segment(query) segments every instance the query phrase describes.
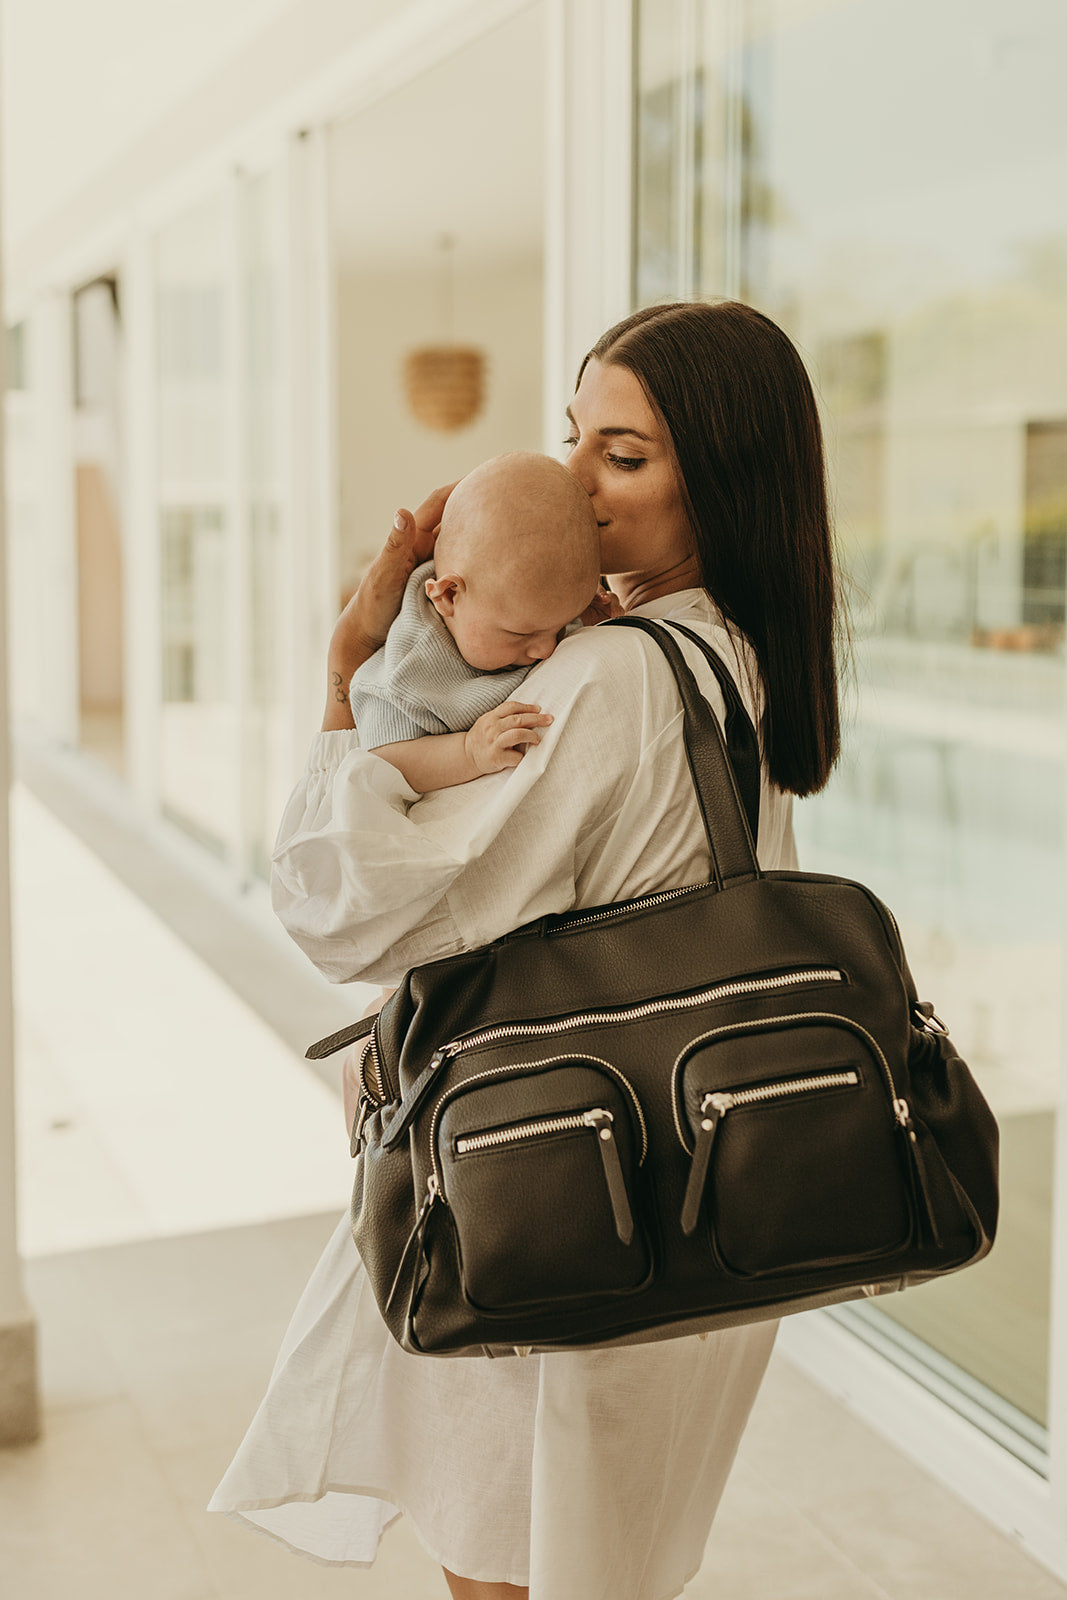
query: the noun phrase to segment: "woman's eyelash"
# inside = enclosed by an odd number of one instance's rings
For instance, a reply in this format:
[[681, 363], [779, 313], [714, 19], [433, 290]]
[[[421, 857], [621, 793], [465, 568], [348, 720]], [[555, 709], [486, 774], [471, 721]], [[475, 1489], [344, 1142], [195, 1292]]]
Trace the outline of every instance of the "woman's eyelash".
[[[607, 459], [611, 464], [629, 471], [636, 470], [645, 464], [644, 458], [629, 458], [620, 456], [614, 453], [609, 453]], [[573, 436], [568, 436], [562, 442], [564, 446], [574, 448], [579, 440]]]

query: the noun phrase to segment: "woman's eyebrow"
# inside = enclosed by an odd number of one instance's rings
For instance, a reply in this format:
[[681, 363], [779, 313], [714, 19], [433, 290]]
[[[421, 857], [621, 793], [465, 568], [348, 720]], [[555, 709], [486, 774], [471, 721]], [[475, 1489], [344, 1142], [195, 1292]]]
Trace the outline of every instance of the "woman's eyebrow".
[[[595, 430], [598, 435], [602, 437], [632, 436], [649, 443], [658, 442], [651, 436], [646, 435], [635, 428], [624, 426], [607, 426]], [[565, 415], [574, 426], [578, 426], [569, 404], [565, 409]]]

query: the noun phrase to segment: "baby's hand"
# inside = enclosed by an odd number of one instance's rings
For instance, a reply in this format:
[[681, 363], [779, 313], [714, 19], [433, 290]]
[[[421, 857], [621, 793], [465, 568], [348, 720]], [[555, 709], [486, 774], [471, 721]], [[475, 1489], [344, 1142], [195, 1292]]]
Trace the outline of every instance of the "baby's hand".
[[518, 765], [529, 746], [538, 744], [541, 738], [536, 729], [554, 721], [551, 714], [541, 713], [539, 706], [507, 701], [480, 717], [465, 734], [464, 752], [474, 767], [478, 776]]
[[622, 615], [623, 608], [618, 598], [610, 589], [600, 589], [590, 604], [582, 613], [579, 619], [584, 626], [593, 626], [602, 621]]

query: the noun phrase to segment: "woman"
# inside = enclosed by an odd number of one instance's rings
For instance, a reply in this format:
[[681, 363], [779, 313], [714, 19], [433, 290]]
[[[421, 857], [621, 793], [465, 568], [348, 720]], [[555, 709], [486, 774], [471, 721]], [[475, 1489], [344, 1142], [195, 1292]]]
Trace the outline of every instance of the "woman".
[[[406, 1510], [459, 1600], [669, 1600], [699, 1568], [708, 1530], [775, 1338], [773, 1323], [622, 1349], [500, 1360], [435, 1360], [406, 1354], [388, 1337], [343, 1220], [319, 1264], [288, 1330], [267, 1395], [212, 1505], [321, 1560], [367, 1565], [392, 1517]], [[383, 639], [408, 571], [428, 553], [447, 490], [410, 515], [399, 512], [394, 535], [339, 622], [329, 650], [329, 695], [322, 733], [282, 822], [274, 863], [274, 905], [293, 937], [331, 979], [394, 982], [409, 966], [481, 944], [535, 917], [707, 879], [710, 864], [681, 739], [681, 711], [673, 678], [652, 643], [624, 629], [588, 629], [565, 639], [523, 688], [555, 721], [517, 768], [419, 799], [389, 765], [358, 749], [346, 696], [351, 674]], [[585, 361], [571, 406], [568, 464], [593, 501], [612, 589], [628, 613], [684, 620], [722, 652], [761, 731], [763, 763], [758, 855], [765, 869], [795, 867], [790, 797], [821, 788], [838, 753], [833, 580], [819, 421], [809, 382], [789, 339], [757, 311], [733, 304], [664, 306], [637, 313], [606, 333]], [[720, 715], [723, 700], [703, 657], [686, 643], [685, 654]]]

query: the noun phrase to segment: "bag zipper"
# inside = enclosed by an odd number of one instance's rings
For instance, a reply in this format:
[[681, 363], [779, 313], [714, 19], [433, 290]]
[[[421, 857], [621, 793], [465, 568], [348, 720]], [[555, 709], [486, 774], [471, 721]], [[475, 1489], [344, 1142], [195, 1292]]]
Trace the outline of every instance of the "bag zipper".
[[[443, 1191], [442, 1177], [437, 1162], [437, 1127], [444, 1105], [450, 1098], [482, 1080], [508, 1076], [518, 1072], [534, 1071], [565, 1063], [573, 1064], [576, 1058], [569, 1056], [558, 1056], [530, 1063], [519, 1063], [506, 1067], [487, 1069], [467, 1079], [461, 1084], [441, 1095], [432, 1114], [429, 1132], [429, 1143], [434, 1191], [443, 1204], [447, 1204]], [[581, 1063], [588, 1063], [609, 1072], [623, 1087], [629, 1095], [641, 1131], [641, 1150], [638, 1164], [643, 1165], [648, 1149], [647, 1125], [634, 1087], [620, 1071], [610, 1063], [596, 1057], [584, 1056], [579, 1058]]]
[[713, 879], [700, 883], [652, 893], [592, 913], [568, 916], [560, 926], [560, 931], [606, 920], [638, 910], [642, 910], [713, 886]]
[[830, 1072], [782, 1082], [765, 1084], [742, 1089], [709, 1092], [702, 1099], [701, 1112], [706, 1116], [710, 1108], [720, 1117], [733, 1108], [802, 1092], [857, 1085], [859, 1081], [858, 1073], [852, 1069], [835, 1072]]
[[839, 969], [826, 967], [801, 969], [772, 975], [723, 981], [694, 993], [607, 1010], [580, 1012], [550, 1021], [500, 1024], [459, 1036], [436, 1050], [407, 1101], [400, 1105], [383, 1134], [383, 1148], [391, 1149], [405, 1131], [446, 1063], [460, 1051], [508, 1040], [554, 1037], [580, 1026], [622, 1024], [656, 1015], [687, 1010], [715, 1000], [770, 993], [802, 983], [845, 982], [845, 974]]
[[633, 1220], [613, 1128], [614, 1116], [607, 1108], [594, 1108], [586, 1111], [543, 1118], [457, 1139], [455, 1146], [456, 1154], [467, 1154], [564, 1132], [587, 1129], [597, 1133], [597, 1145], [602, 1162], [617, 1233], [622, 1243], [629, 1245], [633, 1236]]
[[726, 1113], [734, 1108], [826, 1089], [859, 1086], [859, 1073], [852, 1068], [727, 1091], [713, 1091], [704, 1095], [700, 1103], [701, 1120], [695, 1135], [691, 1164], [680, 1219], [682, 1232], [689, 1236], [695, 1230], [706, 1184], [713, 1144], [718, 1127]]
[[[358, 1070], [358, 1078], [360, 1090], [357, 1112], [350, 1137], [350, 1153], [353, 1159], [358, 1155], [362, 1145], [364, 1127], [370, 1115], [385, 1103], [385, 1092], [382, 1080], [381, 1064], [377, 1046], [376, 1029], [369, 1035], [361, 1055]], [[373, 1082], [370, 1075], [373, 1071]]]
[[686, 1045], [675, 1061], [672, 1071], [672, 1102], [676, 1131], [683, 1150], [689, 1152], [679, 1113], [678, 1076], [684, 1061], [696, 1047], [703, 1045], [723, 1034], [737, 1034], [762, 1029], [768, 1030], [780, 1026], [803, 1023], [826, 1022], [841, 1026], [859, 1035], [868, 1043], [880, 1066], [889, 1091], [894, 1119], [904, 1131], [909, 1131], [911, 1126], [910, 1109], [906, 1101], [898, 1096], [895, 1083], [885, 1055], [877, 1041], [869, 1031], [851, 1019], [833, 1013], [804, 1012], [734, 1024], [726, 1024], [711, 1030]]
[[597, 1108], [589, 1111], [544, 1118], [463, 1137], [456, 1140], [455, 1147], [457, 1154], [472, 1153], [540, 1136], [598, 1126], [605, 1118], [610, 1124], [615, 1119], [609, 1110]]
[[[384, 1104], [386, 1097], [377, 1038], [377, 1021], [361, 1056], [359, 1074], [362, 1087], [373, 1095], [379, 1105]], [[373, 1071], [373, 1082], [368, 1082], [368, 1071]]]
[[691, 1008], [721, 999], [772, 992], [804, 982], [844, 982], [844, 974], [837, 968], [808, 968], [764, 977], [724, 981], [691, 994], [598, 1011], [579, 1012], [553, 1021], [503, 1024], [463, 1035], [444, 1046], [438, 1053], [443, 1059], [456, 1053], [507, 1039], [549, 1037], [581, 1026], [618, 1024]]

